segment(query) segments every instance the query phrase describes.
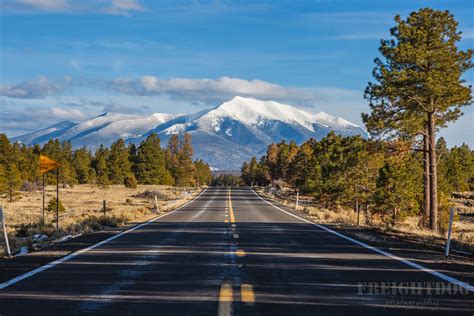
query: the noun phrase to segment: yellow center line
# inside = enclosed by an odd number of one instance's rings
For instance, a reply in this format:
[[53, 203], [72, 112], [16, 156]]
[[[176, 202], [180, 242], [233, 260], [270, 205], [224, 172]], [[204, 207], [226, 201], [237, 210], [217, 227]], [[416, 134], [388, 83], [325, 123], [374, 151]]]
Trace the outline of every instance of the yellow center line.
[[254, 303], [255, 301], [255, 297], [253, 289], [253, 286], [250, 284], [241, 284], [241, 294], [242, 302], [247, 303]]
[[217, 314], [220, 316], [228, 315], [232, 315], [233, 290], [231, 284], [227, 283], [224, 283], [221, 285], [219, 297], [218, 312]]
[[235, 223], [235, 218], [232, 205], [231, 194], [231, 189], [229, 186], [228, 196], [228, 200], [230, 216], [230, 221], [231, 223]]

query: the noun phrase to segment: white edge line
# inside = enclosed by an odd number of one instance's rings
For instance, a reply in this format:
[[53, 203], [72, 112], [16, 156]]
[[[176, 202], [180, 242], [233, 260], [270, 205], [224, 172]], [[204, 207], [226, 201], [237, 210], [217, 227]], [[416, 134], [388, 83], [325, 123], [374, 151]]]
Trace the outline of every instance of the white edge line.
[[7, 281], [0, 283], [0, 290], [4, 289], [10, 286], [30, 277], [53, 267], [80, 255], [103, 245], [126, 234], [131, 232], [144, 226], [149, 224], [178, 210], [186, 206], [201, 196], [208, 188], [206, 188], [196, 197], [175, 209], [165, 214], [160, 215], [145, 222], [110, 237], [93, 245], [87, 247], [76, 251], [63, 257], [39, 267], [32, 270]]
[[322, 225], [318, 224], [306, 219], [298, 216], [287, 211], [277, 206], [263, 198], [259, 195], [252, 189], [251, 189], [255, 195], [259, 197], [263, 201], [277, 209], [291, 216], [308, 223], [344, 239], [363, 247], [395, 260], [422, 271], [430, 274], [443, 280], [464, 288], [474, 293], [474, 286], [470, 285], [470, 284], [449, 276], [442, 273], [423, 266], [419, 264], [412, 262], [407, 259], [397, 256], [385, 251], [369, 245], [363, 242], [357, 240], [335, 231]]

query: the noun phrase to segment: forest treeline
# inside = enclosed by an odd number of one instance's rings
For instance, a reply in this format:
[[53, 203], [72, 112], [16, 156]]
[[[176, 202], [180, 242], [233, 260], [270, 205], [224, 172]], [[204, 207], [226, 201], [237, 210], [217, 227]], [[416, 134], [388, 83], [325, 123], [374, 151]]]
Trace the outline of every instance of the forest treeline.
[[[119, 139], [108, 148], [102, 145], [93, 153], [84, 147], [74, 150], [71, 143], [67, 141], [51, 140], [42, 146], [37, 145], [29, 146], [18, 143], [11, 143], [5, 134], [0, 134], [0, 193], [6, 194], [11, 200], [22, 186], [34, 186], [41, 183], [42, 178], [39, 174], [39, 154], [45, 155], [61, 163], [59, 170], [59, 183], [64, 186], [72, 186], [76, 184], [96, 184], [102, 187], [106, 187], [110, 184], [122, 184], [128, 187], [134, 187], [138, 184], [156, 184], [182, 186], [191, 186], [209, 184], [213, 178], [209, 165], [201, 160], [193, 161], [194, 150], [192, 144], [191, 136], [187, 133], [180, 136], [176, 135], [171, 136], [167, 147], [163, 150], [159, 137], [153, 133], [137, 146], [133, 144], [127, 145], [123, 139]], [[46, 184], [56, 184], [56, 176], [54, 171], [46, 174]]]
[[[369, 225], [374, 216], [379, 216], [387, 225], [392, 226], [408, 215], [422, 215], [423, 191], [423, 153], [412, 149], [411, 143], [399, 140], [387, 141], [365, 139], [359, 136], [343, 137], [331, 133], [320, 140], [310, 139], [299, 146], [294, 142], [282, 142], [268, 146], [266, 154], [258, 160], [254, 157], [242, 166], [242, 179], [248, 185], [267, 185], [278, 180], [284, 181], [286, 185], [305, 194], [313, 196], [316, 202], [327, 208], [342, 207], [351, 209], [360, 206]], [[438, 187], [440, 198], [439, 202], [441, 211], [440, 222], [441, 229], [447, 225], [448, 199], [453, 192], [474, 190], [474, 152], [465, 144], [448, 149], [444, 139], [440, 138], [436, 145], [438, 156]], [[424, 218], [425, 224], [429, 220]]]

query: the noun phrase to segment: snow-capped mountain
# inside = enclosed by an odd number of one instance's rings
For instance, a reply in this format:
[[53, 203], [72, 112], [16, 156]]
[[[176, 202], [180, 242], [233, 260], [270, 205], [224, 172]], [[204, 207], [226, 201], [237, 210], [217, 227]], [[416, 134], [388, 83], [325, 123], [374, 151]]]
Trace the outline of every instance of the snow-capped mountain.
[[318, 139], [322, 138], [331, 130], [340, 135], [361, 135], [366, 137], [367, 133], [362, 128], [343, 119], [321, 112], [317, 114], [312, 114], [288, 105], [270, 101], [262, 101], [249, 98], [235, 97], [215, 108], [193, 114], [183, 115], [156, 113], [149, 116], [135, 116], [110, 113], [106, 113], [87, 121], [79, 123], [64, 121], [36, 132], [13, 138], [12, 141], [19, 141], [28, 144], [42, 144], [53, 138], [71, 141], [74, 147], [80, 147], [85, 146], [93, 150], [101, 144], [108, 146], [117, 139], [122, 138], [128, 142], [138, 144], [153, 132], [157, 133], [165, 147], [170, 136], [177, 133], [187, 132], [191, 134], [195, 150], [195, 158], [203, 159], [213, 167], [219, 169], [234, 170], [239, 169], [242, 163], [254, 155], [262, 155], [266, 150], [268, 144], [283, 140], [301, 143], [312, 137]]

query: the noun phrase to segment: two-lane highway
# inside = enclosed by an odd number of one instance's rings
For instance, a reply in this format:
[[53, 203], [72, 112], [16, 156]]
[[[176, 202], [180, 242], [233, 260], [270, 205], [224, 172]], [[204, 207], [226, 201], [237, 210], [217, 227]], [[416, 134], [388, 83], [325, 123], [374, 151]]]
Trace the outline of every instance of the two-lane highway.
[[[264, 201], [249, 188], [233, 188], [213, 187], [204, 191], [199, 197], [179, 209], [97, 246], [8, 283], [0, 284], [0, 315], [66, 314], [163, 315], [245, 315], [249, 314], [276, 315], [314, 315], [425, 314], [430, 315], [451, 313], [471, 315], [474, 311], [474, 296], [472, 292], [443, 293], [427, 292], [427, 284], [450, 284], [438, 277], [356, 244], [273, 206]], [[391, 290], [382, 285], [385, 292], [376, 291], [371, 285], [380, 285], [383, 281], [393, 285]]]

